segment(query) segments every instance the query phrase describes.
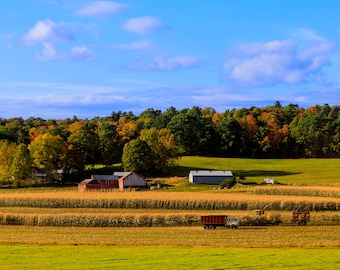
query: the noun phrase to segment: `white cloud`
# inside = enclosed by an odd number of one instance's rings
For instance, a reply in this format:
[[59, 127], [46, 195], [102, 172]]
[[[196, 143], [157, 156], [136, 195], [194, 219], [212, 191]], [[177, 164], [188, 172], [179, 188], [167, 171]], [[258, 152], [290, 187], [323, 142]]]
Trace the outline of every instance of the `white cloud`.
[[313, 74], [318, 72], [326, 65], [330, 62], [330, 56], [335, 45], [333, 42], [321, 40], [315, 40], [306, 47], [299, 50], [298, 45], [291, 41], [284, 40], [282, 41], [274, 41], [266, 43], [254, 43], [244, 44], [232, 51], [228, 60], [224, 63], [223, 70], [225, 75], [225, 79], [248, 86], [262, 86], [276, 84], [291, 84], [305, 82], [309, 80]]
[[36, 56], [36, 60], [39, 61], [56, 61], [77, 60], [92, 60], [96, 59], [96, 55], [88, 48], [84, 46], [74, 47], [67, 53], [63, 54], [58, 54], [56, 50], [52, 44], [48, 43], [44, 43], [43, 46], [43, 50], [41, 54], [37, 54]]
[[46, 20], [44, 21], [38, 21], [33, 28], [29, 29], [28, 33], [24, 35], [23, 39], [26, 44], [31, 45], [45, 43], [47, 42], [52, 43], [59, 41], [66, 41], [72, 39], [71, 35], [63, 25], [64, 24], [57, 24], [54, 22], [50, 20]]
[[318, 41], [325, 41], [325, 39], [319, 35], [314, 31], [310, 29], [302, 28], [297, 28], [292, 31], [292, 35], [294, 38], [295, 39], [311, 41], [311, 40]]
[[151, 17], [142, 17], [138, 18], [134, 18], [127, 20], [123, 26], [123, 30], [124, 29], [131, 32], [136, 33], [140, 35], [145, 35], [157, 29], [164, 27], [163, 23], [159, 20], [157, 18]]
[[199, 66], [203, 63], [202, 62], [199, 58], [191, 56], [176, 56], [178, 57], [169, 58], [157, 57], [153, 59], [152, 63], [145, 64], [140, 61], [135, 62], [131, 67], [134, 69], [146, 71], [158, 70], [159, 71], [171, 71], [186, 68], [191, 68]]
[[43, 50], [41, 54], [37, 54], [36, 56], [36, 60], [41, 61], [47, 61], [56, 60], [57, 56], [56, 50], [55, 49], [53, 45], [49, 43], [44, 43], [43, 46]]
[[127, 8], [129, 6], [126, 4], [121, 3], [106, 1], [95, 1], [87, 5], [80, 7], [75, 13], [76, 16], [89, 17], [104, 17], [121, 11]]
[[119, 44], [111, 46], [112, 49], [131, 50], [147, 50], [152, 48], [153, 46], [151, 42], [147, 40], [141, 40], [139, 41], [134, 42], [130, 43], [127, 43]]
[[85, 60], [94, 60], [96, 57], [94, 53], [88, 48], [84, 46], [79, 46], [81, 47], [73, 47], [70, 52], [70, 53], [67, 57], [72, 59]]

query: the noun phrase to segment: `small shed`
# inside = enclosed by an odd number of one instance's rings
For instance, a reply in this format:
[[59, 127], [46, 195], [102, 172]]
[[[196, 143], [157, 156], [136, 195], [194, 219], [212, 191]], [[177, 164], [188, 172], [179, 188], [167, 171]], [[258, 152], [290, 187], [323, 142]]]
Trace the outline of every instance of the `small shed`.
[[105, 190], [118, 189], [119, 187], [119, 183], [118, 181], [119, 177], [114, 175], [92, 175], [90, 179], [86, 179], [79, 183], [78, 186], [78, 191], [91, 190]]
[[191, 170], [189, 174], [189, 182], [193, 183], [194, 184], [213, 184], [217, 185], [221, 183], [225, 180], [233, 180], [234, 177], [232, 172], [231, 171], [211, 170]]
[[119, 177], [118, 184], [119, 182], [119, 188], [120, 190], [124, 190], [124, 188], [139, 187], [146, 187], [146, 182], [145, 178], [138, 174], [134, 172], [116, 172], [115, 171], [114, 176]]

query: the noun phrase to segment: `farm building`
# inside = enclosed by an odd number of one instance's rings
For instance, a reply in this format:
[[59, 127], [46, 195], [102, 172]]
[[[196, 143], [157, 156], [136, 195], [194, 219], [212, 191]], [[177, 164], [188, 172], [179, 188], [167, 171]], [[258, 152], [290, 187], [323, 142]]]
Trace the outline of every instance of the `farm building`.
[[115, 176], [119, 177], [119, 181], [118, 179], [119, 184], [119, 188], [120, 190], [124, 190], [124, 188], [137, 187], [146, 187], [146, 182], [145, 178], [134, 172], [115, 172], [114, 175]]
[[78, 186], [78, 191], [91, 190], [101, 190], [118, 189], [119, 187], [118, 176], [110, 175], [92, 175], [90, 179], [86, 179], [79, 183]]
[[137, 187], [146, 187], [146, 180], [141, 176], [133, 172], [116, 172], [112, 175], [92, 175], [90, 179], [86, 179], [78, 184], [78, 191], [93, 190], [110, 190], [115, 189], [124, 190], [124, 188]]
[[233, 180], [234, 177], [231, 171], [227, 171], [207, 170], [191, 170], [189, 174], [189, 182], [190, 182], [194, 184], [217, 184], [217, 185], [221, 183], [225, 180]]

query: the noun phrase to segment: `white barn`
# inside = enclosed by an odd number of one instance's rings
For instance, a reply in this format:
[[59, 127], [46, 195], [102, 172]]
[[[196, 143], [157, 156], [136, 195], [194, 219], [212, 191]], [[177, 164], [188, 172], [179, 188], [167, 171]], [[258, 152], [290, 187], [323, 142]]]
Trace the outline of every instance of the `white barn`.
[[234, 177], [232, 172], [231, 171], [211, 170], [191, 170], [189, 174], [189, 182], [193, 183], [194, 184], [213, 184], [217, 185], [221, 183], [225, 180], [233, 180]]

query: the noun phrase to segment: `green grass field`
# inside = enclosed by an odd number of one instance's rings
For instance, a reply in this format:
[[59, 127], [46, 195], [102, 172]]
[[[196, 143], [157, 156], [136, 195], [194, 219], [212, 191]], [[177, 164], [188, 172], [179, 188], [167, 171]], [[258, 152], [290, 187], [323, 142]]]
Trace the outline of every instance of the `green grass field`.
[[247, 181], [261, 183], [264, 178], [274, 178], [281, 183], [286, 184], [319, 184], [324, 185], [328, 184], [335, 185], [340, 185], [340, 159], [252, 159], [230, 158], [198, 157], [199, 156], [191, 157], [185, 156], [180, 159], [178, 165], [172, 173], [172, 175], [188, 177], [190, 170], [199, 170], [203, 169], [210, 170], [231, 170], [236, 177], [244, 176]]
[[29, 226], [2, 226], [0, 233], [0, 269], [167, 269], [338, 269], [340, 262], [340, 236], [338, 232], [339, 226], [284, 226], [255, 228], [250, 226], [234, 230], [221, 228], [214, 230], [205, 230], [201, 227], [136, 228], [87, 228], [61, 227], [37, 227], [33, 229]]
[[340, 254], [339, 250], [333, 249], [298, 249], [294, 248], [282, 249], [236, 248], [174, 247], [159, 247], [155, 246], [147, 247], [124, 247], [92, 245], [78, 246], [48, 246], [30, 245], [0, 245], [0, 269], [109, 269], [184, 269], [262, 269], [338, 269], [340, 262], [339, 256]]

